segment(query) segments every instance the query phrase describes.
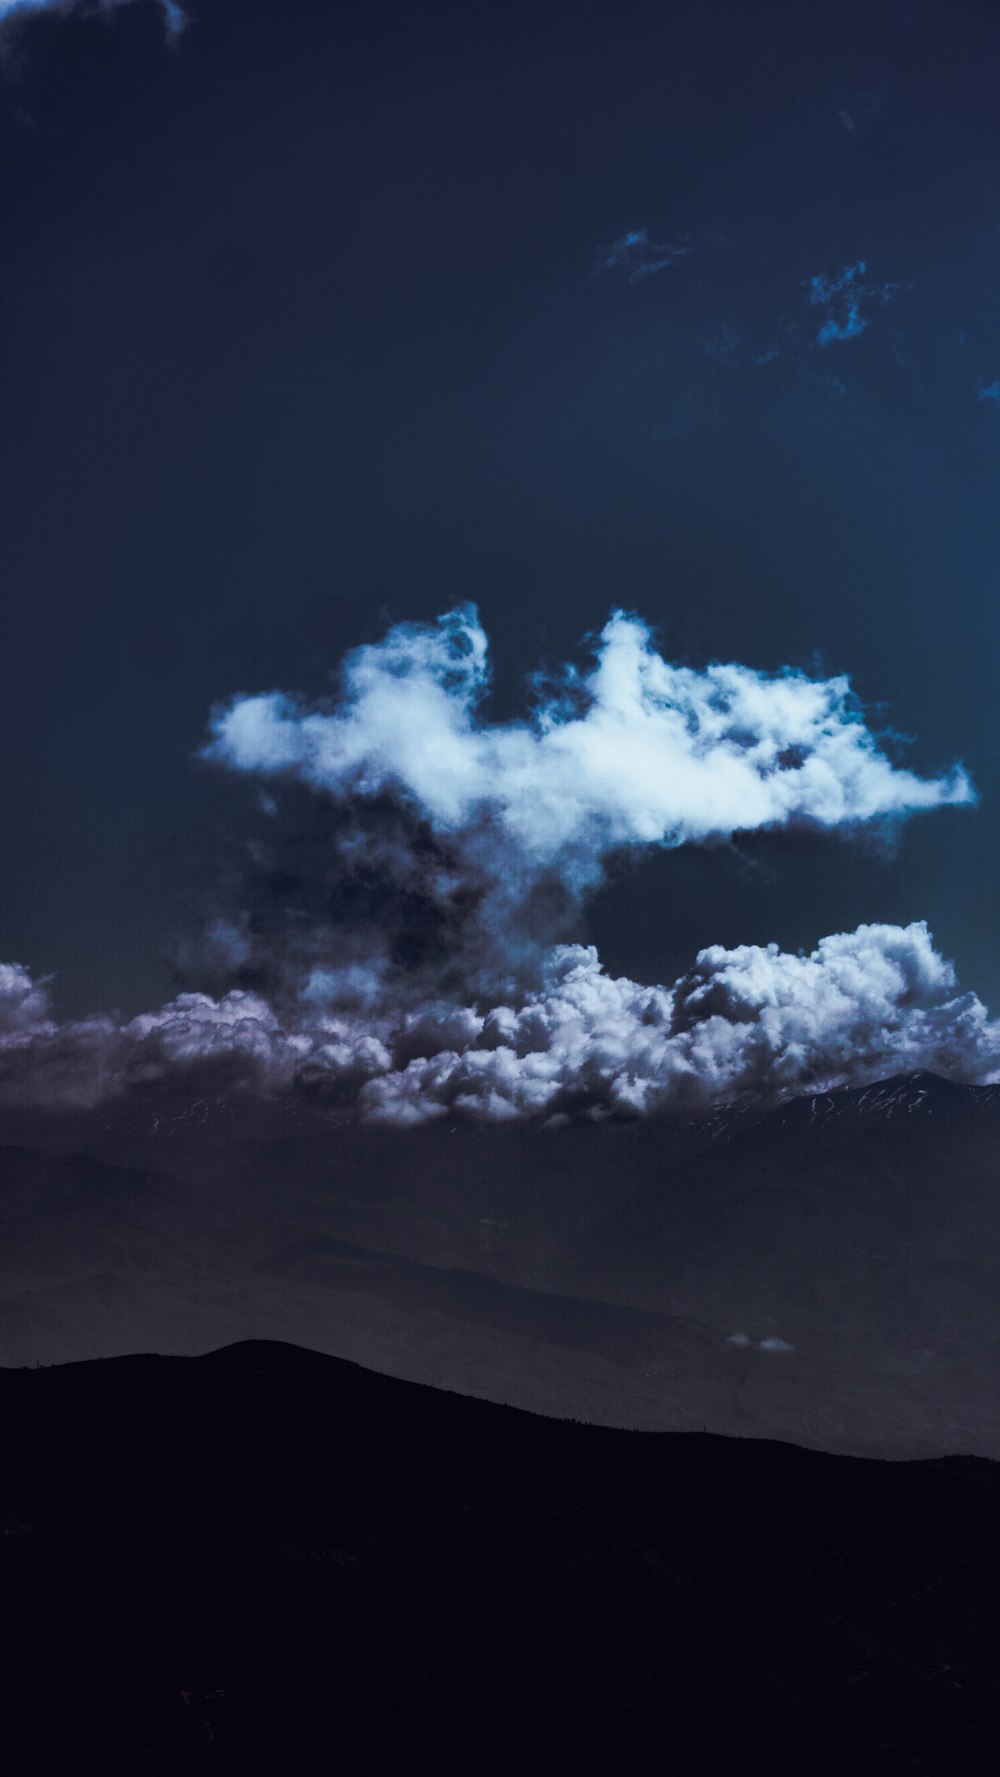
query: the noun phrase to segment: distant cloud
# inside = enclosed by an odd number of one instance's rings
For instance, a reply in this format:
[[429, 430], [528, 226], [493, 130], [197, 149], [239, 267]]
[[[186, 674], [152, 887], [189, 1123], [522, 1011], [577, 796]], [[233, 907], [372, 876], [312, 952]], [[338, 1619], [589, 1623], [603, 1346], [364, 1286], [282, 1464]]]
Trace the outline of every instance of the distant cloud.
[[858, 303], [852, 300], [846, 307], [842, 316], [828, 318], [821, 328], [817, 336], [817, 344], [824, 346], [836, 340], [845, 340], [856, 337], [868, 326], [867, 321], [860, 316]]
[[473, 1036], [372, 1078], [359, 1094], [364, 1115], [405, 1125], [448, 1113], [498, 1119], [529, 1115], [643, 1115], [683, 1107], [697, 1108], [747, 1093], [793, 1093], [870, 1082], [917, 1066], [975, 1081], [1000, 1077], [1000, 1027], [974, 997], [956, 994], [953, 970], [937, 954], [924, 926], [872, 927], [824, 939], [808, 957], [781, 952], [777, 946], [709, 947], [674, 987], [648, 987], [604, 975], [594, 950], [577, 946], [552, 951], [544, 987], [517, 1006], [497, 1007], [485, 1015]]
[[[191, 1091], [303, 1092], [354, 1107], [365, 1120], [408, 1127], [446, 1116], [486, 1120], [636, 1117], [679, 1109], [693, 1111], [745, 1094], [783, 1096], [860, 1085], [923, 1067], [969, 1083], [1000, 1080], [1000, 1028], [973, 994], [958, 994], [952, 967], [939, 956], [923, 923], [907, 927], [869, 926], [823, 939], [809, 956], [782, 952], [775, 946], [708, 947], [671, 989], [606, 976], [592, 947], [557, 946], [547, 955], [539, 989], [496, 1001], [470, 1004], [439, 998], [407, 1012], [386, 1000], [365, 1013], [304, 995], [282, 1015], [259, 993], [184, 994], [157, 1011], [124, 1022], [105, 1015], [58, 1024], [52, 1019], [47, 990], [14, 964], [0, 972], [0, 1102], [85, 1107], [166, 1087]], [[784, 1350], [784, 1342], [761, 1341], [762, 1349]]]
[[673, 266], [689, 256], [691, 249], [685, 237], [670, 243], [651, 242], [647, 228], [630, 230], [602, 252], [595, 267], [595, 274], [614, 271], [621, 273], [629, 284], [636, 285], [647, 278]]
[[0, 1046], [6, 1038], [18, 1038], [47, 1027], [49, 999], [47, 982], [34, 982], [25, 968], [18, 964], [0, 964]]
[[981, 382], [977, 392], [977, 400], [982, 401], [991, 401], [995, 403], [1000, 403], [1000, 377], [987, 385]]
[[759, 1348], [763, 1351], [774, 1353], [789, 1353], [794, 1350], [794, 1346], [777, 1337], [769, 1337], [759, 1341]]
[[843, 268], [834, 279], [822, 274], [811, 277], [806, 283], [807, 299], [811, 306], [824, 308], [827, 312], [817, 335], [817, 345], [824, 347], [836, 341], [845, 341], [859, 336], [869, 325], [868, 318], [861, 313], [863, 301], [874, 301], [885, 306], [899, 290], [898, 284], [869, 285], [863, 282], [867, 269], [867, 262], [863, 259]]
[[[107, 14], [125, 5], [136, 4], [140, 0], [0, 0], [0, 28], [37, 12], [97, 14]], [[168, 36], [175, 39], [182, 31], [187, 23], [186, 11], [179, 0], [141, 0], [146, 4], [155, 4], [162, 13]]]
[[878, 110], [883, 97], [881, 89], [850, 87], [839, 95], [844, 102], [836, 110], [837, 119], [845, 133], [855, 135], [866, 126], [866, 121]]
[[262, 998], [236, 991], [217, 1001], [206, 995], [186, 993], [159, 1010], [125, 1022], [105, 1013], [59, 1024], [52, 1017], [47, 986], [35, 983], [20, 965], [0, 965], [0, 1101], [87, 1109], [132, 1091], [191, 1083], [194, 1091], [212, 1087], [269, 1091], [290, 1084], [294, 1067], [314, 1046], [309, 1038], [286, 1034], [272, 1008]]

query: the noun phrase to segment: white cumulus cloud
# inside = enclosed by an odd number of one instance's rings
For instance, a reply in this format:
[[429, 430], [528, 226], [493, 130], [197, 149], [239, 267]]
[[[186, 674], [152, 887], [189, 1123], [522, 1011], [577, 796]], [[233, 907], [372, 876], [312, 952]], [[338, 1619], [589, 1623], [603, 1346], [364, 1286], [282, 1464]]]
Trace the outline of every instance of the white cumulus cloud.
[[412, 1011], [329, 1009], [303, 993], [296, 1012], [281, 1018], [263, 997], [237, 990], [221, 997], [185, 993], [162, 1008], [124, 1022], [105, 1015], [59, 1024], [51, 1018], [46, 991], [15, 965], [0, 970], [0, 1101], [86, 1106], [168, 1084], [273, 1092], [302, 1091], [354, 1106], [366, 1120], [406, 1126], [450, 1116], [485, 1120], [631, 1117], [707, 1108], [711, 1103], [748, 1095], [781, 1097], [870, 1082], [922, 1067], [971, 1084], [1000, 1080], [1000, 1028], [974, 994], [959, 992], [952, 966], [938, 954], [924, 924], [876, 925], [824, 938], [809, 955], [781, 952], [777, 946], [709, 947], [671, 988], [607, 976], [592, 946], [555, 946], [544, 958], [542, 985], [515, 1002], [478, 1005], [440, 999]]
[[770, 674], [734, 662], [697, 669], [668, 663], [656, 650], [649, 628], [636, 617], [615, 610], [596, 641], [591, 670], [564, 669], [554, 684], [535, 683], [531, 711], [522, 721], [494, 722], [481, 712], [489, 680], [487, 640], [474, 607], [465, 604], [428, 625], [399, 624], [379, 643], [355, 649], [344, 661], [338, 698], [314, 708], [280, 691], [239, 697], [215, 713], [207, 756], [240, 772], [271, 778], [295, 778], [344, 802], [390, 793], [403, 797], [440, 835], [464, 836], [480, 867], [492, 847], [497, 877], [558, 866], [567, 881], [583, 891], [598, 879], [603, 858], [616, 847], [675, 846], [730, 838], [736, 832], [801, 824], [839, 830], [975, 798], [962, 767], [925, 779], [893, 763], [865, 722], [845, 676], [817, 680], [792, 669]]
[[752, 1094], [788, 1095], [868, 1082], [921, 1067], [973, 1083], [1000, 1077], [1000, 1028], [973, 994], [959, 994], [952, 966], [941, 958], [922, 922], [906, 927], [875, 925], [823, 939], [808, 956], [783, 952], [776, 946], [711, 947], [700, 952], [691, 971], [669, 989], [606, 976], [592, 947], [564, 946], [548, 954], [545, 985], [518, 1006], [497, 1006], [487, 1013], [473, 1039], [458, 1047], [447, 1043], [367, 1082], [358, 1098], [364, 1115], [405, 1124], [455, 1112], [483, 1117], [652, 1114]]

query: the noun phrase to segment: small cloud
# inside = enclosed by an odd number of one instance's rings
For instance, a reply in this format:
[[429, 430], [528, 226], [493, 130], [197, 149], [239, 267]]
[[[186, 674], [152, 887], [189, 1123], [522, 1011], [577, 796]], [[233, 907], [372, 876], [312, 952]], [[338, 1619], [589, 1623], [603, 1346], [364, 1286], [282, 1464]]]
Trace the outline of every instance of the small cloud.
[[602, 253], [595, 267], [595, 276], [610, 271], [619, 271], [633, 286], [658, 273], [675, 265], [690, 254], [691, 249], [685, 237], [670, 243], [651, 242], [647, 228], [631, 229]]
[[991, 401], [995, 403], [1000, 403], [1000, 377], [987, 385], [981, 381], [977, 393], [977, 400], [982, 401]]
[[808, 300], [811, 305], [829, 305], [837, 298], [854, 289], [859, 279], [864, 276], [867, 269], [866, 260], [860, 259], [855, 264], [843, 268], [836, 278], [832, 279], [823, 274], [816, 275], [807, 280]]
[[853, 264], [843, 267], [836, 277], [831, 278], [824, 274], [816, 275], [806, 280], [807, 300], [810, 306], [825, 308], [827, 312], [818, 332], [816, 342], [820, 347], [858, 337], [869, 325], [868, 318], [861, 313], [862, 301], [874, 301], [884, 306], [893, 299], [901, 286], [894, 283], [872, 286], [863, 282], [867, 269], [867, 261], [860, 259]]
[[817, 336], [817, 342], [821, 347], [837, 340], [845, 340], [856, 337], [868, 326], [867, 320], [860, 316], [858, 301], [851, 301], [842, 317], [830, 316], [822, 326]]
[[842, 102], [836, 107], [836, 117], [845, 133], [856, 135], [865, 131], [868, 121], [879, 108], [883, 95], [881, 89], [875, 88], [865, 89], [847, 85], [837, 96]]
[[759, 1341], [759, 1348], [763, 1351], [782, 1354], [794, 1351], [794, 1346], [777, 1337], [770, 1337]]
[[749, 1346], [750, 1342], [748, 1335], [742, 1332], [738, 1332], [728, 1336], [726, 1342], [735, 1346], [742, 1348]]

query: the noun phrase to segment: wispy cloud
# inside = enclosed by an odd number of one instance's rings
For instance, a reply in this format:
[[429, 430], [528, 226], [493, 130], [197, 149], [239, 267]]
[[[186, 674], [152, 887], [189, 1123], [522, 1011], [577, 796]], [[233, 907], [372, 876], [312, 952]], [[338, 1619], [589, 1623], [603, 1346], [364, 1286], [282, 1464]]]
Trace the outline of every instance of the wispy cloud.
[[618, 272], [633, 286], [656, 274], [673, 266], [690, 255], [691, 247], [686, 237], [665, 244], [652, 241], [646, 228], [636, 228], [628, 231], [608, 248], [602, 250], [594, 269], [596, 275], [607, 272]]
[[824, 347], [836, 341], [845, 341], [859, 336], [869, 325], [868, 318], [861, 312], [863, 302], [875, 302], [883, 306], [891, 301], [900, 288], [898, 284], [871, 285], [864, 282], [867, 266], [866, 261], [862, 259], [844, 268], [833, 278], [821, 273], [806, 280], [807, 300], [811, 306], [824, 308], [826, 312], [817, 335], [817, 345]]
[[855, 135], [867, 126], [867, 120], [872, 117], [879, 108], [883, 95], [880, 88], [851, 88], [841, 94], [844, 102], [839, 106], [836, 112], [837, 119], [844, 131], [849, 134]]

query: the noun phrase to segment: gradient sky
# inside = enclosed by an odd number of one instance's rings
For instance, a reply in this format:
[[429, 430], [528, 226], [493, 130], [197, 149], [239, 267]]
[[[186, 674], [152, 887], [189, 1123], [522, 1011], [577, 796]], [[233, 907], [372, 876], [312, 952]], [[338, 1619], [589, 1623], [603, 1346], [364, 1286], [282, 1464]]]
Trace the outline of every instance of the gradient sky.
[[170, 958], [211, 913], [219, 886], [263, 824], [253, 788], [197, 761], [214, 701], [281, 686], [320, 696], [343, 649], [473, 599], [496, 660], [495, 712], [516, 712], [523, 674], [566, 655], [620, 603], [655, 625], [669, 659], [846, 672], [881, 722], [915, 738], [900, 758], [925, 774], [964, 759], [982, 803], [915, 819], [893, 855], [833, 838], [758, 835], [734, 849], [647, 855], [590, 908], [590, 931], [609, 970], [669, 982], [701, 945], [777, 942], [793, 950], [864, 922], [925, 919], [964, 983], [1000, 1007], [994, 883], [1000, 837], [996, 595], [1000, 566], [1000, 143], [996, 120], [1000, 17], [991, 3], [843, 5], [827, 16], [799, 4], [689, 3], [331, 5], [299, 0], [201, 0], [172, 42], [158, 6], [138, 0], [102, 16], [41, 13], [6, 26], [0, 63], [2, 582], [5, 594], [0, 955], [55, 976], [59, 1012], [156, 1004], [174, 989]]

